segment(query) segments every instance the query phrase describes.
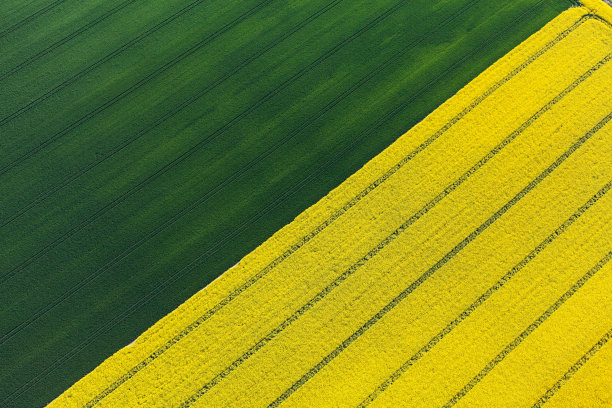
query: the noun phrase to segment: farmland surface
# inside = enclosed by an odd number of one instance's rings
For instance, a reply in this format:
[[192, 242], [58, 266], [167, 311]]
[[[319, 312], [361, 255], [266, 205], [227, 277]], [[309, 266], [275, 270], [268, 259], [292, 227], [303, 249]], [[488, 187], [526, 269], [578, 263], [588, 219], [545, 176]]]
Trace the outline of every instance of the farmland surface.
[[203, 287], [367, 162], [479, 73], [570, 5], [566, 0], [520, 0], [509, 2], [482, 0], [233, 0], [4, 0], [0, 2], [0, 352], [0, 405], [31, 408], [45, 404]]
[[330, 193], [221, 276], [60, 396], [50, 407], [162, 406], [167, 407], [466, 407], [612, 406], [609, 373], [612, 339], [612, 38], [611, 12], [591, 9], [604, 3], [588, 2], [588, 7], [570, 8], [500, 60]]

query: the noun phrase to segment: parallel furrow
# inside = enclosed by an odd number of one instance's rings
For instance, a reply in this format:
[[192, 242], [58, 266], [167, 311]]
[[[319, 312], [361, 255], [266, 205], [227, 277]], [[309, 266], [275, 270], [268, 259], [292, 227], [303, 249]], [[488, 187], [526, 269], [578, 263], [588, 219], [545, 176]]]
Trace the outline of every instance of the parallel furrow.
[[[115, 207], [156, 179], [189, 157], [194, 153], [266, 102], [325, 60], [334, 54], [351, 41], [370, 29], [404, 4], [403, 2], [399, 2], [392, 8], [350, 37], [343, 41], [287, 80], [278, 87], [267, 94], [254, 105], [236, 116], [230, 121], [165, 165], [114, 200], [100, 209], [86, 220], [65, 233], [57, 239], [43, 248], [27, 260], [2, 276], [0, 279], [3, 283], [17, 272], [22, 270], [48, 251], [87, 226], [109, 210]], [[319, 117], [342, 100], [338, 100], [333, 105], [329, 104], [314, 117]], [[373, 71], [368, 74], [366, 82], [377, 73]], [[358, 88], [351, 88], [352, 92], [343, 94], [343, 99]], [[288, 140], [295, 136], [291, 133], [282, 140]], [[230, 177], [235, 178], [237, 173], [241, 174], [243, 170], [239, 170]], [[247, 166], [252, 167], [252, 161]]]
[[[95, 403], [108, 395], [169, 349], [175, 344], [203, 323], [282, 262], [317, 235], [398, 170], [413, 157], [425, 148], [483, 101], [496, 90], [529, 65], [539, 57], [568, 35], [585, 21], [593, 16], [586, 16], [564, 31], [534, 54], [525, 62], [513, 70], [505, 77], [494, 85], [442, 128], [434, 135], [405, 158], [402, 162], [395, 166], [373, 183], [321, 225], [301, 239], [280, 256], [234, 291], [226, 298], [204, 314], [167, 343], [108, 387], [91, 402]], [[528, 14], [524, 13], [521, 18]]]
[[[275, 0], [265, 0], [260, 3], [216, 31], [154, 71], [103, 104], [99, 106], [82, 117], [47, 139], [34, 148], [0, 169], [0, 176], [5, 174], [10, 170], [50, 145], [80, 126], [133, 93], [185, 59], [240, 23]], [[0, 122], [1, 125], [6, 122]]]
[[0, 126], [4, 125], [10, 121], [20, 116], [40, 103], [56, 94], [60, 91], [88, 74], [97, 68], [120, 54], [124, 51], [163, 28], [178, 18], [184, 15], [206, 0], [196, 0], [152, 27], [138, 35], [115, 50], [89, 66], [76, 74], [68, 78], [61, 83], [45, 93], [29, 102], [25, 105], [6, 117], [0, 120]]
[[0, 32], [0, 38], [1, 38], [9, 34], [26, 25], [40, 16], [44, 14], [58, 6], [67, 1], [68, 0], [56, 0], [38, 11], [20, 21]]
[[484, 378], [531, 334], [539, 327], [558, 309], [569, 299], [612, 258], [612, 252], [608, 252], [598, 263], [583, 276], [551, 306], [543, 313], [511, 342], [498, 354], [473, 378], [442, 407], [449, 408], [455, 405], [472, 389]]
[[[0, 75], [0, 82], [5, 80], [44, 56], [52, 52], [61, 46], [67, 43], [73, 39], [84, 33], [98, 24], [104, 21], [138, 0], [127, 0], [95, 19], [91, 21], [67, 36], [61, 39], [34, 55], [28, 58], [4, 74]], [[3, 124], [4, 120], [0, 122], [0, 126]]]
[[[610, 114], [590, 131], [575, 143], [554, 162], [534, 179], [510, 200], [430, 268], [367, 321], [362, 326], [319, 362], [269, 405], [269, 408], [277, 407], [281, 404], [332, 361], [405, 299], [416, 290], [419, 286], [433, 275], [466, 247], [483, 232], [499, 219], [511, 208], [534, 189], [575, 152], [610, 120], [612, 114]], [[181, 408], [187, 407], [191, 405], [207, 391], [203, 388], [183, 404]]]
[[547, 237], [533, 250], [528, 254], [475, 301], [431, 339], [416, 353], [405, 362], [386, 380], [377, 387], [359, 406], [359, 408], [364, 408], [370, 404], [382, 393], [401, 377], [404, 373], [426, 354], [430, 351], [443, 339], [465, 320], [479, 307], [483, 304], [496, 292], [503, 287], [518, 273], [524, 268], [572, 225], [576, 221], [612, 188], [612, 182], [609, 182], [599, 191]]

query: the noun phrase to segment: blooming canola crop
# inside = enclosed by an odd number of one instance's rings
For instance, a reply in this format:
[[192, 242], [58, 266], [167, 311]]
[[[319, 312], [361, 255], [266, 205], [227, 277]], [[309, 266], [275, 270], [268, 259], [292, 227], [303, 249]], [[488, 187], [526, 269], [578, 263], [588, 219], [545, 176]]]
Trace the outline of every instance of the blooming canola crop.
[[612, 363], [612, 223], [612, 13], [599, 1], [587, 0], [584, 6], [569, 9], [496, 63], [329, 194], [247, 256], [242, 261], [98, 367], [51, 403], [51, 407], [159, 406], [164, 407], [371, 407], [612, 406], [610, 379], [601, 372]]

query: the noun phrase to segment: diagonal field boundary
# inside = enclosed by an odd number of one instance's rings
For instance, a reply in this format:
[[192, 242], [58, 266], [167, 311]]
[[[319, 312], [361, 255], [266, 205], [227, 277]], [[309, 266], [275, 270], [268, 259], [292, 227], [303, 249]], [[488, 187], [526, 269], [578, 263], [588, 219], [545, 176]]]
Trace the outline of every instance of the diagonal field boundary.
[[397, 238], [415, 222], [423, 216], [438, 203], [455, 190], [502, 150], [535, 122], [539, 118], [606, 63], [612, 58], [612, 54], [610, 54], [594, 66], [565, 89], [508, 136], [459, 178], [412, 216], [391, 234], [339, 276], [308, 302], [253, 346], [224, 370], [201, 388], [196, 394], [184, 403], [181, 407], [187, 407], [213, 387], [259, 350], [276, 337], [302, 315], [312, 308], [326, 296]]
[[[606, 122], [602, 121], [582, 137], [560, 156], [546, 169], [482, 224], [471, 233], [417, 279], [374, 315], [356, 331], [346, 339], [335, 349], [325, 357], [268, 406], [277, 407], [339, 355], [387, 314], [397, 306], [424, 282], [447, 263], [491, 225], [505, 214], [511, 208], [544, 180], [557, 168], [608, 122], [612, 116], [611, 112]], [[188, 399], [190, 403], [181, 407], [190, 406], [192, 401]]]
[[[92, 223], [103, 214], [115, 207], [156, 179], [185, 160], [208, 143], [209, 143], [235, 124], [251, 113], [257, 108], [272, 98], [323, 61], [334, 54], [348, 43], [364, 33], [396, 11], [398, 7], [406, 4], [400, 0], [395, 6], [389, 9], [352, 35], [345, 39], [271, 91], [253, 105], [242, 112], [172, 160], [164, 165], [128, 190], [99, 209], [89, 217], [60, 236], [24, 261], [7, 272], [0, 277], [0, 283], [4, 282], [17, 272], [24, 269], [48, 251]], [[200, 98], [211, 89], [207, 88], [203, 92], [181, 105], [179, 109], [165, 115], [151, 126], [138, 133], [135, 138], [119, 146], [111, 155], [116, 153], [157, 126]], [[318, 115], [322, 115], [345, 97], [356, 90], [356, 87], [352, 87], [349, 91], [345, 92], [335, 100], [333, 104], [328, 104]], [[88, 171], [90, 167], [94, 167], [111, 156], [106, 156], [84, 170]], [[379, 71], [375, 70], [368, 74], [364, 81], [366, 82]], [[293, 137], [293, 133], [283, 139], [284, 140]]]
[[582, 277], [550, 307], [533, 322], [510, 343], [471, 380], [454, 396], [442, 407], [449, 408], [453, 406], [458, 402], [485, 377], [491, 371], [515, 349], [534, 331], [542, 324], [571, 297], [612, 258], [612, 251], [610, 251], [591, 269]]
[[[12, 328], [0, 337], [0, 345], [3, 344], [23, 329], [63, 302], [83, 287], [113, 267], [165, 229], [175, 223], [191, 211], [214, 196], [225, 187], [250, 169], [269, 156], [327, 112], [374, 77], [401, 54], [400, 52], [393, 58], [380, 65], [335, 98], [313, 117], [301, 125], [278, 142], [250, 161], [243, 167], [215, 186], [194, 202], [171, 217], [142, 238], [128, 247], [119, 254], [56, 298], [45, 306], [36, 311], [33, 315]], [[74, 233], [82, 228], [105, 211], [121, 202], [128, 195], [132, 194], [135, 190], [133, 189], [112, 202], [96, 213], [83, 223], [72, 229], [55, 241], [41, 249], [38, 253], [4, 275], [0, 279], [1, 284], [14, 275], [17, 271], [27, 266], [51, 249], [54, 245], [62, 242]], [[422, 37], [409, 45], [411, 47], [426, 37]], [[154, 176], [160, 176], [158, 171]], [[137, 188], [142, 188], [142, 182]], [[169, 170], [166, 166], [163, 171]], [[145, 181], [151, 181], [150, 177]], [[398, 5], [404, 4], [399, 1]]]
[[[65, 300], [88, 283], [122, 260], [139, 247], [145, 244], [148, 240], [192, 210], [198, 205], [212, 197], [229, 183], [253, 166], [279, 148], [286, 142], [287, 137], [280, 142], [270, 148], [253, 160], [244, 168], [235, 173], [196, 201], [165, 222], [146, 236], [125, 250], [112, 260], [106, 263], [94, 273], [46, 306], [38, 311], [30, 318], [12, 328], [0, 337], [0, 344], [4, 343]], [[166, 282], [160, 283], [156, 288], [95, 332], [82, 343], [63, 356], [58, 358], [49, 366], [9, 396], [6, 400], [11, 400], [23, 393], [33, 384], [38, 382], [56, 368], [61, 361], [65, 361], [71, 358], [80, 350], [93, 341], [94, 338], [107, 331], [116, 323], [134, 312], [175, 281], [187, 271], [196, 267], [202, 258], [220, 249], [220, 245], [214, 245], [171, 276]], [[384, 63], [327, 105], [323, 111], [309, 121], [312, 122], [334, 106], [381, 70], [393, 60], [393, 58]], [[325, 54], [330, 55], [349, 41], [369, 29], [403, 3], [400, 2], [333, 48]], [[459, 9], [440, 23], [439, 27], [451, 21], [462, 14], [476, 2], [472, 1], [464, 5]], [[423, 36], [405, 46], [404, 51], [421, 42], [427, 36]], [[314, 14], [321, 14], [339, 2], [336, 0]], [[230, 238], [236, 236], [236, 231], [222, 239], [221, 244], [226, 244]], [[466, 55], [448, 68], [445, 72], [458, 65], [470, 55]], [[246, 228], [246, 223], [263, 216], [261, 211], [239, 228]], [[513, 21], [516, 22], [528, 15], [529, 9]], [[427, 88], [427, 83], [411, 99], [415, 98]], [[397, 107], [386, 115], [386, 118], [393, 116], [396, 112]], [[16, 271], [12, 271], [0, 278], [0, 280], [6, 279]], [[378, 123], [367, 131], [375, 131], [382, 123]], [[307, 127], [311, 123], [306, 123], [294, 133], [296, 133]], [[280, 204], [277, 200], [266, 209]], [[364, 131], [357, 139], [365, 137]], [[503, 33], [499, 32], [494, 38], [498, 38]], [[329, 160], [327, 165], [331, 165], [334, 160]], [[355, 144], [357, 140], [353, 140], [350, 144]], [[541, 0], [534, 7], [543, 2]], [[348, 147], [341, 150], [347, 151]], [[293, 133], [288, 137], [294, 137]], [[443, 77], [442, 73], [439, 78]]]
[[[9, 271], [0, 276], [0, 284], [11, 278], [15, 274], [28, 266], [50, 250], [89, 225], [107, 211], [114, 207], [141, 188], [143, 183], [136, 186], [99, 210], [86, 220], [68, 231], [52, 242], [41, 249], [32, 256]], [[221, 186], [217, 186], [199, 199], [173, 216], [147, 236], [128, 248], [101, 268], [105, 270], [110, 264], [118, 261], [137, 248], [161, 230], [172, 224], [195, 207], [200, 204], [216, 192]], [[318, 17], [328, 11], [343, 0], [334, 0], [322, 9], [311, 15], [290, 31], [270, 44], [261, 53], [257, 53], [241, 63], [238, 69], [242, 68], [289, 36], [293, 34]], [[51, 191], [55, 192], [77, 178], [84, 173], [110, 157], [110, 155], [88, 167], [82, 172], [74, 177], [69, 178], [68, 182]], [[136, 138], [124, 143], [114, 153], [126, 147], [132, 142], [153, 128], [149, 127], [138, 134]], [[235, 71], [212, 83], [206, 90], [210, 90], [231, 76]], [[5, 226], [25, 212], [25, 209], [1, 224], [0, 228]], [[173, 115], [175, 111], [155, 122], [155, 127]], [[180, 110], [196, 100], [190, 99], [187, 104], [182, 104]], [[0, 339], [0, 344], [5, 343], [5, 333]], [[35, 200], [36, 201], [25, 208], [30, 208], [40, 200]], [[157, 177], [162, 173], [156, 173]], [[145, 181], [151, 181], [150, 177]]]
[[85, 407], [92, 407], [154, 361], [181, 340], [199, 327], [203, 323], [263, 277], [319, 234], [335, 221], [388, 179], [419, 153], [424, 150], [456, 123], [484, 101], [493, 93], [575, 30], [586, 21], [593, 18], [600, 19], [596, 15], [586, 14], [548, 43], [532, 55], [528, 59], [491, 87], [429, 138], [406, 156], [397, 164], [372, 183], [312, 231], [300, 239], [282, 254], [236, 289], [192, 323], [146, 358], [110, 385], [90, 401]]
[[535, 258], [557, 238], [561, 235], [590, 208], [612, 188], [612, 181], [608, 183], [582, 206], [571, 216], [542, 241], [539, 245], [526, 256], [475, 301], [431, 339], [418, 352], [413, 355], [404, 363], [390, 376], [375, 389], [359, 406], [359, 408], [364, 408], [370, 404], [381, 394], [402, 376], [402, 375], [462, 322], [468, 318], [471, 314], [498, 290], [500, 289], [530, 262]]
[[612, 337], [612, 327], [605, 335], [574, 364], [570, 368], [536, 403], [531, 408], [541, 408], [566, 382], [570, 380], [577, 371], [588, 362], [588, 360], [596, 354]]
[[[12, 328], [0, 337], [0, 345], [6, 342], [16, 334], [64, 301], [90, 282], [114, 266], [166, 228], [172, 225], [199, 205], [205, 202], [212, 197], [230, 183], [271, 154], [306, 128], [314, 121], [319, 118], [376, 75], [388, 64], [394, 60], [397, 56], [385, 62], [383, 66], [379, 66], [331, 101], [314, 117], [297, 128], [274, 145], [250, 161], [247, 165], [235, 172], [206, 193], [197, 200], [171, 217], [151, 232], [124, 250], [119, 254], [58, 297], [44, 307], [40, 309], [33, 315]], [[36, 255], [4, 275], [0, 279], [1, 284], [11, 277], [19, 270], [27, 266], [55, 245], [57, 240], [39, 251]], [[72, 229], [60, 237], [59, 241], [62, 242], [76, 230]], [[77, 227], [76, 232], [87, 224], [82, 223]], [[113, 207], [106, 205], [102, 210], [107, 210]], [[119, 203], [119, 199], [112, 202], [113, 206]], [[94, 214], [93, 219], [100, 215], [100, 211]], [[410, 48], [414, 43], [419, 42], [422, 38], [410, 44]], [[132, 194], [135, 190], [130, 190], [127, 194]], [[86, 222], [93, 221], [91, 216]], [[125, 199], [126, 195], [122, 195], [120, 199]], [[397, 2], [398, 7], [404, 3]], [[158, 172], [154, 176], [162, 174]], [[165, 167], [164, 172], [169, 168]], [[337, 0], [331, 3], [337, 3]]]
[[[158, 285], [150, 292], [95, 331], [84, 341], [56, 360], [10, 395], [4, 400], [0, 404], [6, 404], [26, 392], [61, 365], [72, 358], [100, 336], [107, 332], [119, 322], [130, 316], [180, 278], [189, 271], [199, 266], [202, 260], [216, 253], [235, 238], [241, 234], [257, 220], [269, 213], [272, 209], [277, 207], [291, 196], [295, 195], [309, 180], [313, 180], [323, 171], [336, 163], [337, 158], [350, 151], [361, 143], [367, 135], [371, 135], [389, 120], [395, 116], [415, 100], [434, 84], [455, 68], [470, 58], [486, 50], [486, 46], [474, 50], [452, 64], [436, 77], [424, 85], [413, 95], [399, 104], [389, 111], [367, 129], [361, 132], [353, 139], [339, 149], [334, 150], [326, 161], [310, 172], [302, 179], [256, 214], [243, 222], [229, 234], [225, 236], [163, 282]], [[512, 24], [516, 24], [530, 14], [531, 8], [513, 20]], [[505, 31], [500, 30], [491, 40], [499, 38]]]

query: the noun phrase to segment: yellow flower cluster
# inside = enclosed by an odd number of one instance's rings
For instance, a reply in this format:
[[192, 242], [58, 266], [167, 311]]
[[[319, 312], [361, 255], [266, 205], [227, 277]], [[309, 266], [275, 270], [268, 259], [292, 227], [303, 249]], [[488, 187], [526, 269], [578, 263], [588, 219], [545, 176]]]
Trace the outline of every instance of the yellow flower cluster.
[[466, 407], [611, 406], [612, 317], [612, 131], [612, 14], [597, 0], [586, 0], [584, 5], [565, 12], [495, 64], [337, 188], [220, 277], [52, 402], [50, 407], [252, 407], [461, 406]]

